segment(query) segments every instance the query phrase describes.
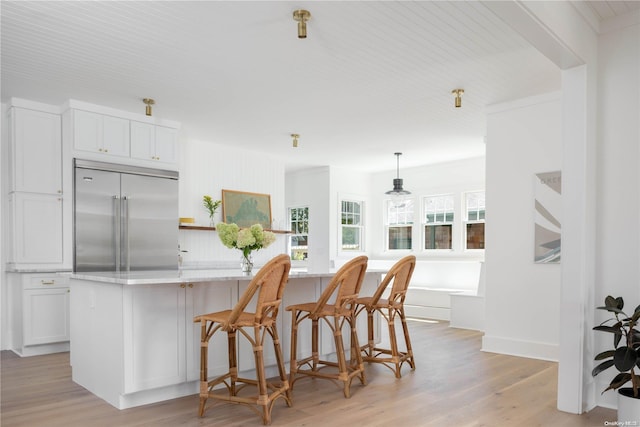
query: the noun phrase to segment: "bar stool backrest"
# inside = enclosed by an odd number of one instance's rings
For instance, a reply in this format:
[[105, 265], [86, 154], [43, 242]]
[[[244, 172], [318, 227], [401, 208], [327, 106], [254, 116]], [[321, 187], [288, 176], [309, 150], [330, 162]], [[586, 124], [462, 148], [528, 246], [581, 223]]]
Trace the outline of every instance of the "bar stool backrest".
[[396, 262], [386, 275], [372, 297], [371, 305], [376, 305], [392, 281], [392, 286], [388, 298], [389, 302], [393, 302], [403, 304], [405, 299], [407, 290], [416, 264], [416, 257], [412, 255], [409, 255]]
[[258, 271], [233, 309], [229, 317], [228, 325], [235, 325], [241, 319], [241, 315], [245, 310], [257, 291], [259, 291], [256, 304], [255, 315], [253, 320], [254, 324], [265, 324], [274, 322], [277, 317], [286, 283], [287, 283], [290, 269], [290, 257], [284, 253], [273, 258]]
[[358, 296], [366, 271], [368, 260], [368, 256], [358, 256], [348, 262], [338, 270], [318, 300], [314, 309], [311, 313], [311, 316], [318, 315], [329, 302], [329, 300], [335, 293], [335, 299], [333, 303], [337, 310], [344, 309], [350, 309], [353, 303]]

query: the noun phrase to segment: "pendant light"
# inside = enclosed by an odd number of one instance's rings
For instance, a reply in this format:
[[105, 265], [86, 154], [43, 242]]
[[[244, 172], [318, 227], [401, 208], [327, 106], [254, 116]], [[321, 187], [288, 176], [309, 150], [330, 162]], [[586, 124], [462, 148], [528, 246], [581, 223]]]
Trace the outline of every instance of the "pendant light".
[[397, 152], [393, 154], [397, 157], [397, 177], [393, 181], [393, 190], [389, 190], [384, 194], [395, 196], [402, 196], [411, 194], [411, 192], [403, 189], [403, 180], [399, 176], [399, 157], [403, 153]]

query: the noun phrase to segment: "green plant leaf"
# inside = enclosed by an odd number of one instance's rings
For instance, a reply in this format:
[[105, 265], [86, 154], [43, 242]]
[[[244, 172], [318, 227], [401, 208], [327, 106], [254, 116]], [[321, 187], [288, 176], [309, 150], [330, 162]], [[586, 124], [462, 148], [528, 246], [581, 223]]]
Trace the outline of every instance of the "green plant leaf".
[[625, 384], [629, 381], [631, 380], [631, 375], [628, 373], [621, 373], [615, 376], [610, 384], [603, 392], [603, 393], [608, 390], [612, 389], [614, 390], [620, 387]]
[[622, 335], [622, 333], [619, 327], [613, 326], [601, 325], [593, 328], [593, 330], [599, 331], [608, 332], [620, 335]]
[[600, 307], [596, 307], [596, 309], [606, 310], [606, 311], [615, 313], [620, 314], [624, 314], [624, 312], [619, 308], [615, 306], [598, 306]]
[[611, 357], [613, 357], [615, 353], [615, 350], [610, 350], [602, 352], [601, 353], [595, 356], [594, 360], [602, 360]]
[[592, 376], [596, 376], [596, 375], [614, 365], [614, 363], [613, 359], [610, 359], [596, 366], [592, 371]]
[[638, 355], [636, 351], [632, 348], [626, 346], [622, 346], [615, 350], [614, 359], [615, 367], [621, 372], [630, 371], [628, 370], [632, 369], [638, 360]]

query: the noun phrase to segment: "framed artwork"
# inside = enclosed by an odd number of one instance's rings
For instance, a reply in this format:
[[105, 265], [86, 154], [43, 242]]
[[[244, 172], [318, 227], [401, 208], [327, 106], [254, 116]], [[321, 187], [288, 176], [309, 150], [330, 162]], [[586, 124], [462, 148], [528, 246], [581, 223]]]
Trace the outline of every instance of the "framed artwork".
[[264, 229], [270, 229], [272, 220], [271, 211], [270, 195], [266, 194], [254, 193], [228, 190], [222, 189], [222, 214], [224, 223], [236, 223], [239, 227], [244, 228], [256, 224], [261, 224]]
[[537, 263], [559, 263], [561, 259], [561, 181], [561, 171], [554, 171], [545, 173], [537, 173], [535, 176], [535, 212], [534, 249], [534, 261]]

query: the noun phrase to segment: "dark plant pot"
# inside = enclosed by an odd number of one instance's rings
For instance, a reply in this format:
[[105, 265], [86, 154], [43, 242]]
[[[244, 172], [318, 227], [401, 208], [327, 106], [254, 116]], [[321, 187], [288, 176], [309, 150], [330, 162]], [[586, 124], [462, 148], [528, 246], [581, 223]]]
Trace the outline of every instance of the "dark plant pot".
[[618, 391], [618, 422], [622, 423], [627, 422], [627, 425], [640, 425], [640, 398], [633, 398], [633, 388], [620, 388]]

